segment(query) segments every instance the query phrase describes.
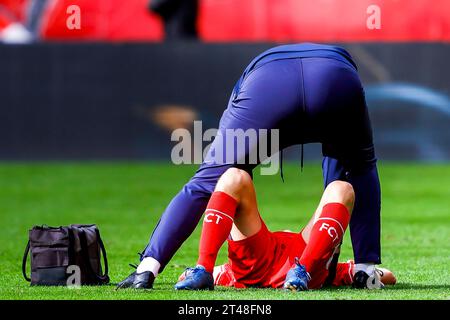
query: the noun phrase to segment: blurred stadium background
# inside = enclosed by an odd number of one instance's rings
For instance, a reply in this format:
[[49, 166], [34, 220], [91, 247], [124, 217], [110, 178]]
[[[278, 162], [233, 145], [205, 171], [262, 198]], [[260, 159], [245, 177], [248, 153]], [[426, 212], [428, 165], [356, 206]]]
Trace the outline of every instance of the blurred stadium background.
[[[385, 263], [397, 273], [400, 282], [394, 290], [376, 294], [337, 290], [304, 294], [306, 298], [345, 299], [450, 298], [450, 281], [448, 271], [449, 244], [450, 168], [450, 0], [101, 0], [0, 0], [0, 224], [12, 226], [0, 234], [2, 275], [0, 298], [80, 298], [84, 299], [155, 298], [297, 299], [272, 292], [225, 292], [217, 290], [214, 294], [181, 295], [173, 292], [172, 285], [183, 268], [180, 263], [191, 265], [197, 250], [198, 229], [158, 280], [163, 289], [151, 295], [117, 293], [111, 289], [91, 288], [75, 291], [28, 289], [20, 274], [21, 251], [26, 242], [26, 230], [34, 224], [98, 223], [109, 250], [114, 282], [130, 273], [127, 264], [136, 260], [135, 252], [142, 248], [165, 206], [196, 168], [170, 166], [171, 130], [182, 127], [192, 129], [193, 120], [203, 120], [203, 129], [216, 128], [234, 84], [249, 61], [260, 52], [276, 44], [294, 42], [322, 42], [342, 45], [355, 57], [364, 86], [373, 124], [383, 188], [383, 255]], [[288, 178], [284, 186], [278, 177], [255, 177], [265, 218], [273, 229], [293, 228], [306, 221], [322, 191], [320, 167], [314, 163], [297, 179]], [[321, 159], [320, 146], [308, 144], [305, 148], [305, 159], [313, 163]], [[300, 153], [294, 147], [285, 156], [296, 164], [287, 166], [287, 173], [299, 172]], [[368, 29], [372, 5], [380, 9], [380, 29]], [[347, 237], [342, 257], [351, 258], [350, 242]], [[77, 7], [81, 25], [76, 26]], [[100, 160], [92, 164], [83, 160]], [[126, 161], [111, 164], [111, 160]]]
[[[450, 2], [446, 0], [223, 0], [126, 0], [0, 0], [0, 32], [4, 43], [0, 47], [0, 158], [9, 160], [60, 159], [170, 159], [170, 131], [175, 127], [190, 127], [194, 119], [204, 121], [204, 127], [216, 127], [233, 85], [246, 65], [254, 56], [275, 43], [298, 42], [322, 42], [343, 44], [356, 59], [366, 92], [374, 127], [378, 156], [385, 160], [450, 161]], [[366, 24], [370, 14], [366, 9], [374, 3], [381, 9], [381, 29], [369, 29]], [[73, 4], [80, 8], [80, 29], [70, 29], [66, 24], [72, 13], [68, 9]], [[320, 159], [320, 149], [309, 145], [305, 159]]]

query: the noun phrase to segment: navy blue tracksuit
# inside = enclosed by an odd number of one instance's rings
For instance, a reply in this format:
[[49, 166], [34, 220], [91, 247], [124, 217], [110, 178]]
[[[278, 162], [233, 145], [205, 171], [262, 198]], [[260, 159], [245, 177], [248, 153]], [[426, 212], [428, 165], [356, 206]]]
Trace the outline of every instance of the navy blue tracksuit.
[[[350, 229], [355, 259], [356, 263], [372, 262], [380, 264], [380, 223], [381, 193], [377, 170], [370, 122], [362, 85], [358, 76], [356, 66], [348, 52], [340, 47], [307, 43], [279, 46], [262, 53], [251, 62], [235, 85], [227, 108], [224, 112], [219, 125], [219, 132], [229, 129], [279, 129], [281, 149], [292, 145], [321, 142], [324, 159], [322, 165], [325, 186], [335, 180], [345, 180], [353, 185], [356, 197], [355, 206], [350, 223]], [[213, 164], [207, 161], [202, 164], [194, 176], [171, 201], [159, 221], [144, 252], [143, 257], [153, 257], [161, 263], [161, 271], [196, 227], [219, 178], [228, 168], [237, 166], [251, 172], [258, 164], [237, 165], [235, 160], [219, 164]], [[243, 151], [248, 153], [252, 145]]]

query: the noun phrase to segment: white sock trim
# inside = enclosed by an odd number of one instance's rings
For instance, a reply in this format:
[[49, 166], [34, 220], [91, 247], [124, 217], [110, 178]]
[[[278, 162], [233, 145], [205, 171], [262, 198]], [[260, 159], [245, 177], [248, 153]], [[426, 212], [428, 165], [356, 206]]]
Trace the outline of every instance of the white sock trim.
[[375, 271], [375, 264], [373, 263], [358, 263], [360, 264], [355, 264], [354, 269], [354, 273], [358, 272], [359, 271], [363, 271], [369, 275], [369, 276], [373, 274]]
[[151, 271], [154, 275], [155, 277], [158, 275], [161, 264], [155, 259], [151, 257], [147, 257], [143, 259], [139, 265], [136, 271], [138, 273], [142, 273], [147, 271]]

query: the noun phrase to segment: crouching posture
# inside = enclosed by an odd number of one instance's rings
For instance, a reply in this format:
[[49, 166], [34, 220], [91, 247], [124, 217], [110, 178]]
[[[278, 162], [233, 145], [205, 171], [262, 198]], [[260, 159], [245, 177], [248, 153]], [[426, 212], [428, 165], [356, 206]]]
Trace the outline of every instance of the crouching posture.
[[[205, 212], [199, 250], [199, 256], [196, 268], [188, 268], [181, 276], [174, 288], [180, 290], [214, 289], [214, 285], [232, 286], [241, 288], [250, 287], [262, 287], [283, 288], [291, 290], [303, 290], [320, 288], [325, 285], [351, 285], [354, 279], [353, 262], [337, 263], [337, 259], [344, 234], [349, 222], [354, 203], [355, 194], [352, 187], [349, 183], [337, 180], [329, 184], [325, 190], [315, 213], [305, 228], [300, 233], [283, 231], [273, 232], [268, 230], [258, 211], [255, 191], [252, 179], [247, 172], [236, 168], [230, 168], [221, 176], [211, 197]], [[366, 279], [374, 285], [395, 283], [395, 276], [386, 269], [377, 269], [374, 279]], [[219, 249], [228, 238], [229, 263], [214, 268]]]

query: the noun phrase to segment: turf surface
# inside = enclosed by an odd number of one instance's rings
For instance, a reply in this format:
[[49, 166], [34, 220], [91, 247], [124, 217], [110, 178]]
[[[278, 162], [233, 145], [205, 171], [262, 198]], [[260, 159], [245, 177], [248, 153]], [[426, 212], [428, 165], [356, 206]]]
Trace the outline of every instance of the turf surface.
[[[133, 270], [127, 264], [137, 262], [137, 252], [142, 250], [165, 205], [191, 175], [196, 168], [149, 163], [17, 164], [1, 163], [0, 168], [0, 280], [0, 299], [450, 299], [450, 165], [385, 164], [380, 167], [383, 193], [382, 229], [383, 265], [394, 271], [398, 279], [398, 284], [381, 291], [354, 290], [350, 288], [328, 289], [298, 293], [267, 289], [249, 289], [243, 290], [218, 288], [213, 292], [176, 292], [171, 288], [185, 266], [192, 266], [196, 260], [199, 227], [183, 246], [157, 280], [153, 291], [139, 292], [131, 290], [115, 291], [114, 286], [96, 287], [84, 287], [80, 289], [31, 287], [21, 277], [21, 259], [26, 242], [28, 229], [35, 224], [64, 225], [75, 223], [96, 223], [100, 228], [108, 253], [112, 283], [120, 281]], [[295, 165], [285, 165], [285, 184], [276, 176], [255, 176], [260, 212], [271, 230], [298, 229], [305, 224], [314, 210], [322, 191], [320, 165], [312, 163], [306, 165], [303, 174]], [[344, 241], [341, 261], [353, 258], [348, 233]], [[225, 250], [221, 250], [218, 262], [226, 261]]]

